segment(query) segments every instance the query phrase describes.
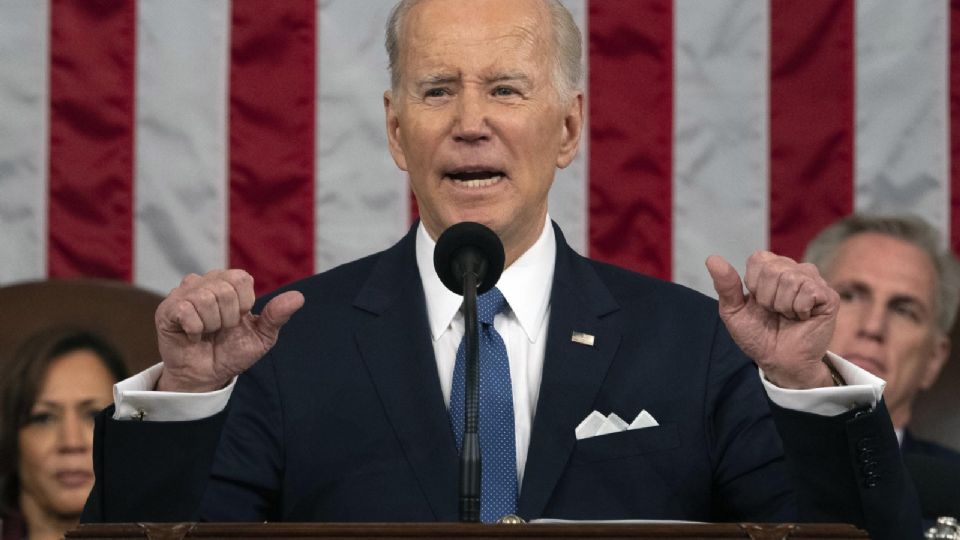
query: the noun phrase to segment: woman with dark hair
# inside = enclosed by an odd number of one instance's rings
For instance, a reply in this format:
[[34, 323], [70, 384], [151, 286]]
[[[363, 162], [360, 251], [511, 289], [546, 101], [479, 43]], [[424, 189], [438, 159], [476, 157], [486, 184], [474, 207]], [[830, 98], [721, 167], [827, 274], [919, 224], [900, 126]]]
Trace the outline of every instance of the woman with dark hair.
[[95, 334], [75, 329], [50, 329], [32, 336], [17, 351], [10, 365], [0, 367], [0, 510], [2, 518], [2, 540], [58, 538], [77, 523], [87, 496], [93, 485], [92, 452], [93, 424], [95, 415], [112, 402], [112, 384], [127, 377], [123, 361], [113, 347]]

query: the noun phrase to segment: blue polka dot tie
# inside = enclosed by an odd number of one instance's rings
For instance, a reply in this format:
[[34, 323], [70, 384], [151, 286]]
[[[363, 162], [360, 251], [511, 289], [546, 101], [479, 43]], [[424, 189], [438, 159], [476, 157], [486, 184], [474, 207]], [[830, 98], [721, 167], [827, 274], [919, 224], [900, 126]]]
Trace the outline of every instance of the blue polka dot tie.
[[[482, 462], [481, 485], [481, 505], [480, 518], [483, 523], [495, 522], [505, 515], [516, 512], [518, 487], [517, 479], [513, 398], [508, 358], [503, 340], [493, 325], [494, 316], [504, 310], [508, 304], [500, 291], [494, 288], [477, 297], [478, 342], [479, 356], [479, 417], [478, 428]], [[464, 428], [465, 360], [465, 342], [461, 341], [456, 357], [449, 410], [459, 452], [462, 447]]]

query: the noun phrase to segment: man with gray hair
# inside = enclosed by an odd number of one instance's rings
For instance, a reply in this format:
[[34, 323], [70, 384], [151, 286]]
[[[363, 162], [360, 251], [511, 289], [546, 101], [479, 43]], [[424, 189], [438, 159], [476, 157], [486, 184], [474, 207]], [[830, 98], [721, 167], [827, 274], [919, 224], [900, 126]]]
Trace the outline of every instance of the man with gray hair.
[[504, 243], [505, 269], [493, 288], [479, 297], [479, 358], [480, 520], [555, 518], [574, 519], [675, 519], [697, 521], [846, 521], [867, 528], [877, 539], [919, 536], [919, 513], [881, 395], [883, 381], [827, 352], [840, 300], [814, 268], [765, 251], [750, 257], [744, 278], [720, 256], [705, 261], [720, 302], [688, 289], [582, 257], [571, 249], [548, 214], [548, 195], [558, 168], [568, 167], [578, 150], [584, 118], [579, 32], [563, 5], [553, 0], [407, 0], [396, 8], [386, 30], [393, 84], [383, 95], [388, 150], [399, 168], [408, 173], [421, 219], [397, 245], [374, 255], [296, 282], [254, 303], [252, 277], [238, 268], [187, 276], [156, 310], [160, 364], [116, 387], [117, 405], [99, 420], [97, 485], [89, 500], [84, 519], [134, 521], [207, 519], [217, 521], [456, 521], [458, 454], [463, 432], [465, 321], [461, 297], [445, 288], [434, 270], [434, 249], [441, 234], [463, 221], [481, 223]]
[[[855, 214], [836, 222], [823, 230], [809, 244], [804, 258], [817, 266], [825, 279], [839, 294], [841, 299], [836, 328], [830, 343], [830, 350], [886, 381], [884, 399], [901, 442], [905, 459], [914, 476], [926, 517], [934, 517], [927, 510], [946, 501], [935, 501], [928, 468], [936, 466], [940, 473], [934, 483], [940, 484], [951, 470], [954, 478], [960, 478], [960, 452], [912, 436], [908, 430], [916, 397], [934, 384], [950, 354], [950, 332], [957, 314], [960, 297], [960, 264], [951, 252], [941, 247], [937, 231], [922, 219], [905, 216], [875, 216]], [[951, 497], [955, 509], [960, 501]]]

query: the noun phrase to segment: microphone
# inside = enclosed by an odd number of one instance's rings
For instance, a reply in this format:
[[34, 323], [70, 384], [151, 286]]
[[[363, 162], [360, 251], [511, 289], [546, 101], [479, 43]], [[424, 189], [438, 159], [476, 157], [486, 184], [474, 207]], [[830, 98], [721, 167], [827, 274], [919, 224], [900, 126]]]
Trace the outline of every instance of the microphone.
[[460, 222], [446, 229], [438, 239], [434, 253], [434, 264], [436, 272], [444, 285], [453, 292], [459, 295], [464, 295], [464, 278], [467, 271], [471, 272], [475, 275], [477, 283], [476, 288], [478, 294], [483, 294], [495, 285], [503, 271], [504, 259], [504, 251], [502, 243], [495, 233], [484, 225], [473, 222]]
[[444, 285], [454, 293], [464, 296], [463, 311], [465, 326], [465, 356], [464, 431], [459, 466], [459, 516], [461, 522], [480, 522], [480, 508], [481, 458], [478, 433], [479, 397], [478, 338], [476, 297], [492, 288], [498, 280], [503, 270], [504, 252], [502, 243], [495, 233], [483, 225], [472, 222], [461, 222], [450, 227], [438, 238], [434, 253], [434, 267]]

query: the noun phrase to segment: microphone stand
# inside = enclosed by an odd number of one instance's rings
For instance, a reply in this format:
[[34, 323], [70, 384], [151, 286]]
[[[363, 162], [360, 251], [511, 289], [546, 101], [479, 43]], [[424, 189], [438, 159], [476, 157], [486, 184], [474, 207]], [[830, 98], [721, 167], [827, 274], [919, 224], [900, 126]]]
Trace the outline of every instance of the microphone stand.
[[460, 485], [459, 513], [461, 522], [480, 522], [480, 513], [481, 458], [478, 431], [479, 400], [478, 333], [476, 301], [477, 297], [477, 276], [471, 268], [463, 273], [463, 302], [465, 353], [464, 432], [459, 465]]
[[434, 266], [439, 278], [450, 291], [463, 296], [464, 336], [464, 429], [459, 462], [459, 516], [461, 522], [479, 522], [481, 506], [481, 455], [478, 431], [479, 415], [479, 351], [477, 311], [477, 294], [489, 290], [498, 280], [504, 268], [504, 252], [502, 243], [494, 232], [482, 224], [471, 222], [461, 222], [447, 228], [439, 237], [434, 252]]

